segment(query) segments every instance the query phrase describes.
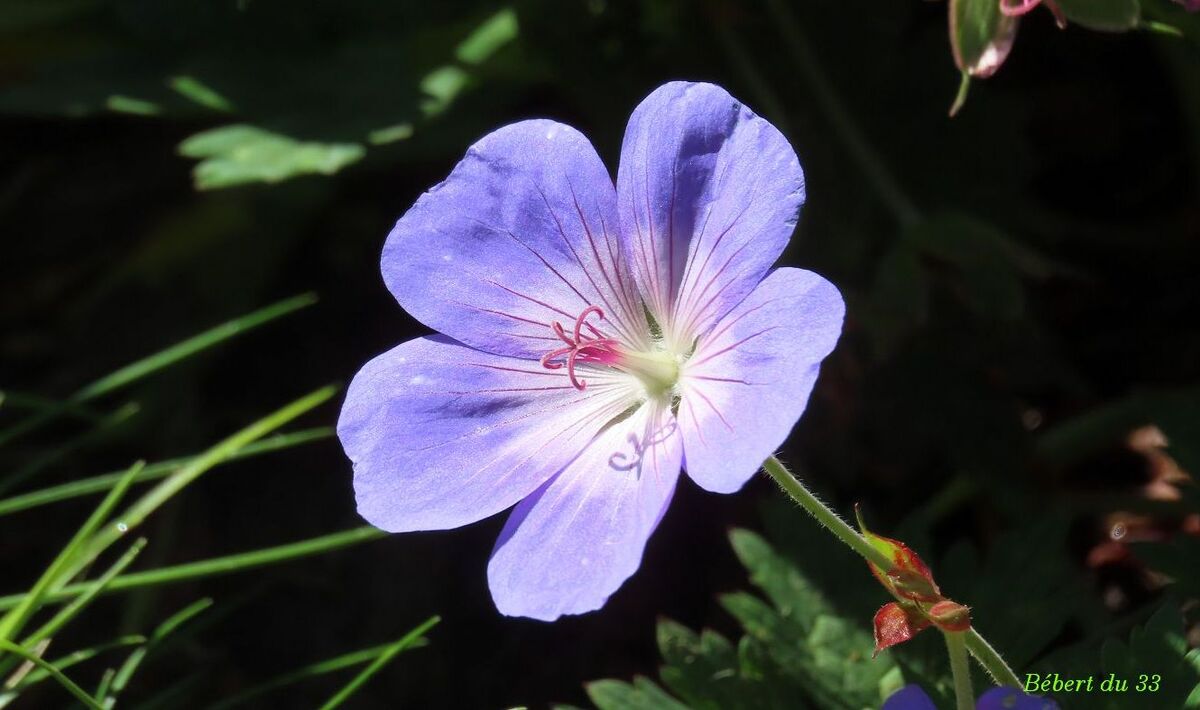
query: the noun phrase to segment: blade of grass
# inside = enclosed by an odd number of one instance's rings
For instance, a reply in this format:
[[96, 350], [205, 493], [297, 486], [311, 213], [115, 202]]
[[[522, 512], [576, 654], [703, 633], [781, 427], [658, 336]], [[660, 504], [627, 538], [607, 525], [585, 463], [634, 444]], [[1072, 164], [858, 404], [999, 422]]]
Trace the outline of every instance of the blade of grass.
[[135, 502], [118, 517], [118, 521], [102, 528], [91, 539], [69, 569], [73, 573], [85, 566], [129, 531], [137, 527], [152, 513], [204, 473], [245, 446], [281, 427], [331, 398], [336, 391], [336, 387], [328, 386], [300, 398], [221, 441], [164, 479]]
[[17, 409], [38, 412], [53, 410], [61, 410], [61, 414], [87, 421], [98, 421], [104, 416], [99, 412], [86, 406], [44, 397], [38, 395], [10, 390], [1, 390], [0, 395], [0, 409]]
[[[131, 564], [147, 543], [145, 538], [139, 538], [101, 577], [85, 584], [83, 592], [38, 629], [23, 640], [20, 645], [28, 649], [33, 649], [35, 645], [43, 641], [48, 642], [52, 636], [79, 614], [118, 574]], [[0, 659], [0, 678], [8, 673], [16, 663], [10, 659]]]
[[0, 494], [12, 489], [75, 451], [88, 446], [108, 435], [115, 429], [124, 424], [140, 411], [140, 406], [131, 402], [122, 406], [115, 411], [105, 416], [88, 431], [61, 445], [50, 447], [23, 467], [0, 479]]
[[102, 706], [69, 678], [50, 663], [35, 655], [18, 645], [0, 638], [0, 649], [19, 656], [44, 670], [65, 689], [87, 707], [93, 710], [103, 710]]
[[334, 710], [342, 705], [367, 682], [396, 656], [424, 635], [427, 631], [440, 622], [440, 617], [435, 615], [397, 641], [384, 649], [371, 664], [366, 667], [322, 706], [319, 710]]
[[196, 687], [207, 681], [206, 673], [202, 671], [196, 671], [156, 694], [145, 700], [138, 703], [133, 710], [173, 710], [183, 707], [188, 707], [194, 700]]
[[[389, 643], [345, 654], [313, 663], [273, 678], [210, 706], [207, 710], [228, 710], [277, 689], [303, 681], [309, 678], [316, 677], [359, 665], [375, 659], [394, 644]], [[422, 637], [407, 646], [405, 650], [413, 650], [428, 645], [428, 640]]]
[[77, 563], [84, 553], [89, 539], [121, 499], [144, 464], [139, 462], [133, 465], [110, 491], [55, 559], [51, 563], [29, 592], [0, 621], [0, 640], [8, 640], [17, 634], [31, 615], [38, 610], [46, 594], [62, 586], [74, 576], [77, 570]]
[[109, 668], [104, 671], [100, 682], [95, 693], [95, 697], [102, 699], [107, 696], [110, 687], [117, 670], [113, 668]]
[[[36, 668], [31, 662], [25, 661], [18, 661], [16, 670], [11, 674], [5, 682], [5, 687], [10, 688], [14, 687]], [[31, 654], [40, 657], [44, 657], [45, 652], [49, 645], [50, 641], [48, 640], [35, 645], [28, 649]]]
[[100, 701], [106, 709], [115, 705], [117, 696], [126, 688], [131, 678], [152, 651], [175, 630], [212, 606], [214, 601], [210, 598], [202, 598], [169, 617], [156, 628], [146, 643], [140, 646], [131, 653], [116, 673], [108, 690], [104, 696], [100, 696]]
[[[145, 643], [145, 636], [133, 635], [119, 638], [105, 644], [78, 650], [61, 658], [50, 661], [51, 665], [61, 671], [92, 659], [105, 651]], [[5, 690], [0, 691], [0, 710], [9, 706], [28, 688], [44, 681], [51, 677], [47, 671], [41, 668], [36, 668], [12, 687], [6, 685]]]
[[[60, 658], [50, 661], [51, 665], [61, 671], [92, 659], [106, 651], [142, 644], [146, 642], [146, 637], [141, 635], [127, 635], [102, 644], [77, 650]], [[19, 691], [26, 686], [35, 684], [43, 681], [50, 677], [48, 672], [38, 667], [21, 681], [13, 690]], [[0, 707], [4, 706], [0, 702]]]
[[[106, 491], [119, 480], [123, 473], [114, 472], [74, 481], [0, 500], [0, 517], [10, 514], [65, 500]], [[316, 427], [285, 434], [280, 434], [254, 442], [234, 452], [220, 464], [285, 449], [334, 436], [331, 427]], [[199, 456], [195, 455], [166, 460], [147, 465], [135, 478], [134, 484], [164, 478]]]
[[122, 572], [132, 563], [144, 548], [147, 542], [146, 538], [139, 538], [130, 547], [105, 573], [93, 581], [84, 583], [82, 592], [43, 625], [23, 640], [22, 645], [27, 647], [43, 639], [50, 638], [77, 616]]
[[[324, 553], [385, 537], [386, 533], [370, 526], [364, 526], [278, 546], [119, 576], [100, 590], [105, 594], [146, 587], [193, 580], [257, 568], [277, 563]], [[46, 603], [59, 603], [83, 593], [86, 584], [72, 584], [50, 593], [45, 598]], [[0, 596], [0, 610], [10, 609], [19, 604], [24, 595]]]
[[289, 298], [217, 326], [117, 370], [87, 385], [76, 392], [61, 406], [42, 411], [0, 432], [0, 447], [40, 427], [67, 412], [69, 407], [75, 406], [109, 393], [252, 329], [270, 322], [316, 302], [316, 295], [309, 293]]

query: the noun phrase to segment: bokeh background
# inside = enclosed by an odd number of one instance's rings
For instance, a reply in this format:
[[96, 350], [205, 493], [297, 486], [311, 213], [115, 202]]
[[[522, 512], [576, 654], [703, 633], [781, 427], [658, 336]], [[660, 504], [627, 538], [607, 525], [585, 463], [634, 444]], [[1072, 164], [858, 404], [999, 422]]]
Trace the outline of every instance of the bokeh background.
[[[0, 449], [0, 478], [34, 468], [4, 494], [197, 451], [310, 389], [347, 381], [368, 358], [426, 330], [397, 307], [378, 275], [380, 247], [393, 222], [485, 132], [525, 117], [553, 117], [587, 133], [614, 173], [627, 114], [654, 86], [677, 78], [718, 82], [774, 123], [792, 140], [808, 177], [808, 202], [783, 263], [816, 270], [840, 286], [850, 307], [844, 336], [782, 456], [844, 513], [857, 501], [877, 531], [906, 538], [933, 564], [946, 593], [977, 608], [977, 624], [1024, 667], [1080, 642], [1126, 633], [1165, 600], [1195, 595], [1199, 521], [1189, 476], [1200, 456], [1200, 18], [1165, 0], [1144, 0], [1144, 13], [1183, 29], [1183, 37], [1056, 28], [1048, 11], [1024, 18], [1011, 58], [994, 78], [976, 84], [957, 118], [946, 116], [960, 79], [950, 54], [945, 3], [910, 0], [387, 2], [379, 0], [5, 0], [0, 3], [0, 384], [0, 425], [21, 420], [20, 394], [58, 398], [134, 359], [281, 298], [312, 291], [320, 303], [169, 368], [95, 405], [102, 414], [138, 406], [96, 428], [66, 421]], [[356, 696], [353, 707], [499, 707], [587, 702], [585, 681], [657, 674], [655, 622], [663, 616], [737, 637], [740, 629], [716, 598], [749, 583], [726, 538], [733, 525], [761, 531], [816, 577], [837, 551], [764, 477], [734, 496], [713, 496], [684, 481], [638, 572], [600, 612], [551, 624], [499, 617], [488, 598], [484, 568], [503, 515], [457, 531], [398, 536], [279, 566], [108, 597], [60, 641], [64, 649], [143, 629], [202, 594], [216, 598], [218, 614], [142, 671], [126, 695], [145, 700], [200, 672], [179, 707], [198, 706], [305, 663], [395, 638], [432, 613], [445, 617], [426, 647], [403, 655]], [[356, 526], [350, 467], [333, 438], [267, 457], [231, 464], [207, 475], [148, 523], [149, 546], [137, 569], [255, 549]], [[95, 502], [78, 500], [0, 518], [0, 594], [24, 590]], [[864, 609], [885, 599], [864, 570], [853, 565], [823, 581], [835, 599], [865, 598]], [[345, 680], [319, 678], [263, 699], [266, 707], [303, 707]], [[305, 417], [308, 427], [334, 423], [337, 401]], [[54, 707], [64, 696], [48, 687], [32, 702]], [[93, 684], [103, 663], [75, 672]]]

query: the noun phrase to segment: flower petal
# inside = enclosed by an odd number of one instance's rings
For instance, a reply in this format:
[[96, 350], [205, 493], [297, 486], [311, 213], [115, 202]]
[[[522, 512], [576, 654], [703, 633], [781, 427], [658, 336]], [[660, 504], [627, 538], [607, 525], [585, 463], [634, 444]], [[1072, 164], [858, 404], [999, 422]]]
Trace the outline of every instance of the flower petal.
[[680, 343], [711, 326], [751, 291], [782, 252], [793, 231], [805, 196], [804, 176], [795, 153], [781, 133], [716, 85], [673, 81], [652, 92], [634, 111], [625, 133], [617, 182], [619, 216], [628, 254], [649, 307], [671, 338]]
[[499, 612], [512, 616], [524, 616], [549, 621], [565, 614], [579, 614], [597, 609], [638, 569], [646, 542], [666, 510], [679, 475], [682, 446], [672, 414], [646, 403], [632, 417], [610, 428], [558, 476], [521, 503], [511, 515], [499, 539], [488, 566], [489, 585]]
[[911, 684], [901, 688], [890, 695], [885, 702], [881, 710], [937, 710], [937, 707], [919, 685]]
[[387, 285], [404, 309], [424, 324], [470, 346], [498, 354], [536, 357], [560, 344], [550, 328], [553, 320], [568, 325], [590, 304], [603, 308], [610, 329], [632, 341], [646, 331], [643, 313], [616, 234], [615, 193], [610, 176], [588, 140], [572, 127], [546, 120], [530, 120], [500, 128], [476, 142], [446, 180], [425, 193], [394, 227], [383, 249], [382, 270]]
[[351, 382], [338, 424], [338, 435], [354, 466], [354, 485], [360, 514], [373, 525], [392, 532], [453, 528], [479, 520], [512, 506], [560, 470], [583, 450], [598, 430], [632, 402], [627, 385], [614, 380], [593, 379], [584, 393], [571, 386], [561, 371], [549, 372], [530, 362], [487, 354], [438, 336], [408, 341], [368, 362]]
[[688, 475], [708, 491], [726, 493], [738, 490], [782, 443], [805, 408], [822, 360], [832, 350], [840, 334], [845, 308], [838, 289], [815, 273], [793, 268], [780, 268], [769, 275], [755, 290], [698, 342], [697, 349], [684, 368], [679, 414]]

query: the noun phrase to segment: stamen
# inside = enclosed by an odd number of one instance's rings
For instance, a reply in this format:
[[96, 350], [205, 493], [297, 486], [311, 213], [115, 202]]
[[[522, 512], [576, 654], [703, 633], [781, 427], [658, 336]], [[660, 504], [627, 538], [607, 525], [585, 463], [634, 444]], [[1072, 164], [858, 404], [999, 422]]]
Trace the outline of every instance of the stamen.
[[[551, 327], [557, 337], [568, 346], [547, 353], [541, 357], [540, 363], [544, 368], [553, 370], [563, 368], [564, 362], [554, 362], [565, 356], [567, 372], [571, 385], [582, 391], [586, 389], [587, 382], [578, 378], [575, 372], [577, 362], [613, 365], [619, 360], [619, 354], [617, 350], [619, 343], [616, 339], [606, 337], [590, 323], [585, 322], [588, 316], [594, 313], [602, 320], [606, 320], [603, 311], [600, 307], [592, 305], [584, 309], [576, 319], [571, 336], [568, 336], [562, 325], [558, 321], [552, 322]], [[584, 326], [592, 333], [591, 337], [582, 333]]]

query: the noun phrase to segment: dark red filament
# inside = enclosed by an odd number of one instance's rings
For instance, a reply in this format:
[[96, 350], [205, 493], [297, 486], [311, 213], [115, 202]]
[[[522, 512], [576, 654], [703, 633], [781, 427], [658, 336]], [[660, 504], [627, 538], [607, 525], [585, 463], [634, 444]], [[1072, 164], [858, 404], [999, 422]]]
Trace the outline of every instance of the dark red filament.
[[[601, 320], [606, 320], [601, 307], [592, 305], [584, 309], [577, 318], [570, 337], [561, 324], [556, 321], [551, 324], [552, 331], [567, 345], [543, 355], [540, 362], [543, 367], [552, 370], [562, 368], [565, 364], [571, 384], [581, 391], [586, 389], [586, 381], [578, 379], [575, 372], [576, 363], [593, 363], [613, 366], [620, 360], [619, 343], [616, 339], [607, 337], [585, 320], [590, 314], [596, 313]], [[590, 335], [583, 333], [584, 328], [590, 331]], [[553, 362], [564, 357], [565, 361]]]

